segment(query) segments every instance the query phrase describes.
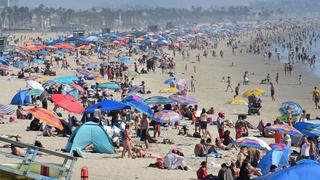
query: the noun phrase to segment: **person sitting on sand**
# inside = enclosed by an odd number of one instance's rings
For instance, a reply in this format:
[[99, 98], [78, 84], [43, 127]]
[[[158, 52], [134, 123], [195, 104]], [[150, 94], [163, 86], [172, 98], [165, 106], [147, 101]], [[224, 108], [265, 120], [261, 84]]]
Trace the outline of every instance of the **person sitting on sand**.
[[26, 117], [24, 113], [23, 114], [23, 109], [21, 105], [19, 105], [17, 111], [16, 109], [16, 113], [17, 119], [26, 119]]
[[188, 170], [188, 168], [185, 164], [184, 159], [184, 157], [179, 155], [172, 152], [168, 154], [164, 157], [164, 166], [165, 168], [170, 170], [175, 169], [181, 169]]
[[200, 167], [197, 171], [197, 179], [202, 180], [207, 180], [214, 179], [213, 175], [211, 174], [208, 175], [207, 163], [208, 162], [205, 161], [201, 162], [201, 166]]
[[222, 150], [229, 150], [233, 147], [235, 146], [232, 144], [230, 144], [227, 146], [223, 144], [223, 139], [218, 137], [218, 138], [215, 139], [215, 141], [216, 147]]
[[195, 156], [200, 157], [204, 157], [206, 156], [205, 141], [204, 139], [201, 139], [200, 143], [195, 145], [194, 152]]
[[49, 137], [54, 136], [54, 134], [52, 130], [52, 127], [48, 125], [45, 125], [44, 129], [43, 127], [43, 136], [48, 136]]

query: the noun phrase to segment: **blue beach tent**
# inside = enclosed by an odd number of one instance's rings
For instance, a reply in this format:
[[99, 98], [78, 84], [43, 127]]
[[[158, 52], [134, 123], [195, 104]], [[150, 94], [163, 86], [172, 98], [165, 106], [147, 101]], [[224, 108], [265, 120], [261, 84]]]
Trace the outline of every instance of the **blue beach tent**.
[[94, 151], [94, 152], [101, 153], [114, 154], [115, 152], [114, 148], [110, 139], [105, 130], [95, 122], [86, 122], [75, 130], [70, 137], [67, 144], [66, 149], [67, 152], [71, 152], [77, 148], [81, 149], [82, 150], [92, 143]]
[[11, 104], [14, 105], [18, 105], [31, 104], [31, 99], [29, 95], [28, 94], [29, 90], [22, 90], [18, 92], [12, 99]]
[[263, 176], [259, 178], [254, 179], [257, 180], [319, 180], [320, 174], [320, 163], [317, 162], [312, 160], [300, 160], [297, 165], [285, 169], [279, 170], [269, 175]]

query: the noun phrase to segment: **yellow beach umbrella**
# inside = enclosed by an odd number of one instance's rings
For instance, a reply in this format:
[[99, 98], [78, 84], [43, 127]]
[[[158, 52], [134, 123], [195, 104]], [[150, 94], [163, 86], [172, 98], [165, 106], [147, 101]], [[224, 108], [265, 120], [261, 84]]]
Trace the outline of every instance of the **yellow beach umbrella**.
[[108, 82], [108, 81], [101, 78], [102, 77], [98, 77], [95, 79], [97, 83], [104, 83]]
[[41, 77], [43, 78], [38, 78], [34, 80], [40, 82], [45, 82], [49, 81], [49, 78], [47, 77]]
[[246, 100], [242, 99], [230, 99], [232, 100], [228, 100], [226, 103], [226, 104], [239, 105], [247, 105], [248, 104]]
[[164, 88], [159, 91], [161, 93], [175, 93], [179, 91], [177, 88]]
[[245, 97], [251, 96], [252, 95], [256, 96], [260, 96], [264, 94], [266, 92], [262, 89], [256, 88], [252, 89], [251, 89], [244, 92], [243, 95]]

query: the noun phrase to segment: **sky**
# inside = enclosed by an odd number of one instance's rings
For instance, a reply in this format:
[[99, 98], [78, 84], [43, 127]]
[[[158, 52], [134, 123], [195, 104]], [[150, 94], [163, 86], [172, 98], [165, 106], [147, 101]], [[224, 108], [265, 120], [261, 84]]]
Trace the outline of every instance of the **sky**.
[[78, 9], [89, 9], [93, 7], [100, 7], [119, 8], [123, 8], [121, 9], [139, 6], [142, 7], [142, 6], [153, 7], [157, 6], [166, 7], [185, 8], [189, 8], [192, 6], [200, 6], [204, 7], [217, 6], [243, 5], [247, 5], [251, 2], [259, 1], [257, 0], [19, 0], [20, 6], [24, 6], [35, 7], [42, 3], [46, 6], [53, 7], [60, 7]]

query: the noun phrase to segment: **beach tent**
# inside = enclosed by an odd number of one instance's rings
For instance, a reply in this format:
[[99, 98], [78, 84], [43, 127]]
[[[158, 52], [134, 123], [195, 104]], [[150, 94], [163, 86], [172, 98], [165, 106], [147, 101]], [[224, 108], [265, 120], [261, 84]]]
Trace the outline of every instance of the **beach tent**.
[[31, 102], [30, 96], [28, 95], [27, 95], [29, 91], [30, 90], [22, 90], [20, 91], [12, 98], [11, 103], [13, 105], [17, 105], [30, 104]]
[[283, 169], [275, 172], [269, 175], [260, 177], [261, 178], [257, 178], [254, 180], [318, 180], [320, 176], [320, 165], [318, 162], [310, 160], [302, 160], [298, 162], [298, 164], [289, 168]]
[[258, 165], [257, 167], [261, 169], [263, 174], [267, 174], [270, 169], [271, 164], [272, 165], [276, 165], [278, 168], [278, 170], [285, 166], [286, 167], [290, 166], [289, 165], [289, 156], [292, 152], [292, 150], [287, 146], [283, 144], [276, 144], [272, 146], [272, 150], [267, 152], [265, 156], [260, 160]]
[[70, 137], [67, 144], [66, 149], [67, 152], [71, 152], [77, 148], [81, 149], [82, 150], [92, 143], [94, 151], [94, 152], [101, 153], [115, 154], [114, 148], [110, 139], [105, 130], [95, 122], [87, 122], [77, 128]]

